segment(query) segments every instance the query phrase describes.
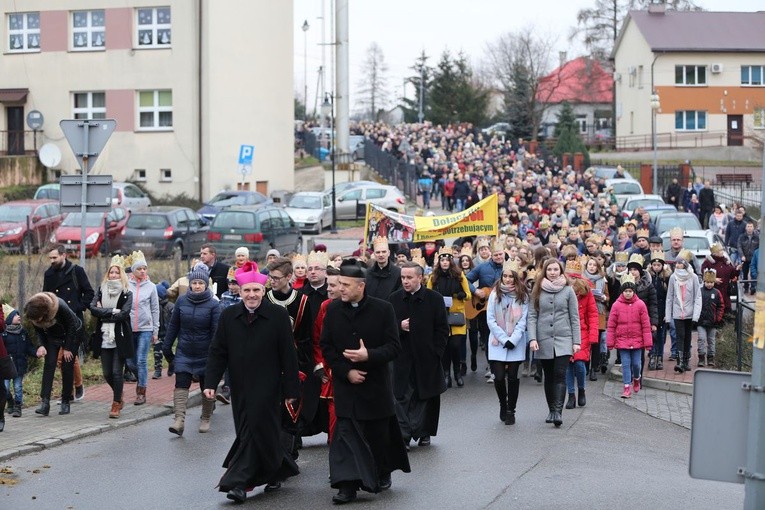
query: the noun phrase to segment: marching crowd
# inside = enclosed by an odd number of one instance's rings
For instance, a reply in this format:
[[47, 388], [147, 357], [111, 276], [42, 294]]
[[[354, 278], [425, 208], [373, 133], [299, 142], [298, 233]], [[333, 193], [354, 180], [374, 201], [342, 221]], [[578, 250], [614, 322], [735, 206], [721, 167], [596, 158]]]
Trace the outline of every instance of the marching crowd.
[[[209, 432], [216, 403], [231, 404], [237, 436], [224, 460], [219, 489], [240, 504], [256, 485], [275, 492], [285, 479], [300, 473], [296, 461], [304, 437], [326, 432], [329, 445], [329, 474], [336, 505], [354, 501], [359, 490], [377, 492], [391, 488], [391, 471], [410, 472], [408, 452], [414, 443], [426, 448], [439, 431], [440, 397], [448, 388], [465, 386], [464, 377], [486, 361], [486, 381], [494, 386], [499, 405], [499, 419], [508, 426], [515, 425], [521, 375], [532, 376], [544, 386], [546, 422], [561, 427], [564, 410], [586, 405], [586, 383], [606, 372], [611, 357], [622, 367], [623, 399], [640, 391], [643, 375], [674, 360], [677, 373], [691, 370], [692, 331], [697, 330], [698, 366], [716, 366], [716, 331], [731, 312], [730, 285], [758, 276], [758, 228], [738, 206], [729, 218], [716, 203], [705, 221], [714, 229], [724, 229], [725, 246], [716, 243], [703, 261], [684, 248], [684, 231], [673, 228], [666, 251], [648, 212], [639, 208], [626, 219], [608, 188], [590, 171], [579, 172], [528, 152], [522, 141], [512, 143], [474, 133], [467, 125], [440, 129], [426, 124], [392, 128], [377, 124], [361, 127], [386, 150], [411, 160], [421, 169], [424, 207], [432, 195], [446, 210], [462, 210], [494, 192], [499, 196], [499, 235], [394, 245], [385, 237], [375, 237], [351, 255], [328, 253], [322, 244], [306, 255], [269, 251], [261, 267], [240, 247], [231, 266], [219, 260], [213, 244], [205, 244], [188, 274], [174, 283], [151, 281], [149, 264], [141, 252], [111, 258], [104, 280], [94, 289], [82, 268], [68, 261], [62, 246], [50, 251], [43, 289], [25, 303], [21, 314], [5, 305], [0, 359], [12, 354], [13, 367], [0, 366], [5, 388], [0, 385], [0, 404], [13, 416], [21, 416], [23, 379], [29, 355], [45, 359], [38, 415], [49, 416], [54, 373], [59, 365], [63, 383], [59, 414], [71, 413], [70, 402], [84, 395], [77, 353], [84, 342], [101, 361], [104, 378], [114, 392], [108, 418], [119, 418], [125, 401], [124, 383], [136, 382], [134, 405], [145, 404], [150, 372], [149, 353], [153, 348], [153, 379], [162, 377], [163, 358], [175, 379], [172, 435], [184, 435], [189, 391], [195, 383], [204, 391], [199, 432]], [[88, 309], [97, 324], [87, 339], [83, 311]], [[33, 346], [20, 318], [35, 328], [39, 345]], [[674, 185], [668, 193], [681, 208], [686, 200]], [[670, 337], [669, 359], [664, 360], [667, 333]]]

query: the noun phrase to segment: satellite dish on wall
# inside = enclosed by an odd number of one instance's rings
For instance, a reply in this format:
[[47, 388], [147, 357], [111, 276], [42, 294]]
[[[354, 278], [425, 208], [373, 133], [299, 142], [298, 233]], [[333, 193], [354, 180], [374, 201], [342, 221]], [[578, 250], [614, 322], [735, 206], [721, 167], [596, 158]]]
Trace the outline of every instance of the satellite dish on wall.
[[62, 154], [58, 146], [52, 143], [46, 143], [39, 150], [38, 157], [39, 161], [47, 168], [54, 168], [61, 162]]

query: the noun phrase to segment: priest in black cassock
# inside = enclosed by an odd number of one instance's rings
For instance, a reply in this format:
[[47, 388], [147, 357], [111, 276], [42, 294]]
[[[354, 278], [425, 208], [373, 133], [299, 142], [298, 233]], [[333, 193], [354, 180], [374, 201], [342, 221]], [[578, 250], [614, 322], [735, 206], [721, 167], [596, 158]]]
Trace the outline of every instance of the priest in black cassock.
[[246, 500], [246, 492], [257, 486], [266, 484], [266, 492], [280, 489], [282, 480], [299, 473], [298, 467], [280, 440], [282, 406], [296, 414], [294, 404], [300, 393], [297, 357], [292, 335], [290, 317], [285, 309], [264, 299], [266, 276], [260, 273], [255, 263], [248, 262], [234, 274], [240, 286], [242, 301], [223, 310], [209, 351], [205, 377], [205, 397], [215, 398], [215, 387], [228, 367], [230, 377], [231, 401], [236, 433], [236, 438], [222, 466], [227, 469], [219, 483], [219, 491], [226, 492], [228, 498], [240, 504]]
[[391, 381], [388, 366], [399, 354], [401, 349], [393, 308], [388, 302], [365, 295], [365, 269], [356, 260], [345, 260], [340, 267], [339, 286], [340, 298], [327, 306], [320, 342], [322, 353], [333, 374], [334, 398], [337, 421], [329, 453], [330, 477], [331, 485], [340, 491], [332, 498], [335, 504], [344, 504], [354, 500], [359, 489], [374, 493], [391, 488], [391, 471], [399, 469], [410, 473], [409, 462], [396, 419]]
[[411, 439], [418, 440], [421, 447], [430, 445], [431, 437], [437, 434], [440, 411], [440, 395], [447, 390], [442, 364], [442, 359], [450, 333], [443, 296], [423, 285], [423, 268], [416, 263], [408, 262], [401, 266], [402, 288], [390, 295], [390, 300], [395, 312], [402, 348], [402, 352], [393, 363], [394, 370], [393, 383], [396, 400], [396, 412], [404, 442], [407, 448]]

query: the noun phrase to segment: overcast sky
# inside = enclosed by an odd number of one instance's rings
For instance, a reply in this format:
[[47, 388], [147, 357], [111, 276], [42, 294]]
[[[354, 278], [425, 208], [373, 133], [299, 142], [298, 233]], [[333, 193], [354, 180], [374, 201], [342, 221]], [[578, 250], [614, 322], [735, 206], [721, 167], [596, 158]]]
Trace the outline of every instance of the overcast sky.
[[[557, 38], [556, 51], [567, 51], [569, 60], [585, 53], [582, 45], [568, 40], [568, 34], [575, 25], [577, 10], [594, 6], [596, 0], [534, 0], [527, 4], [505, 0], [385, 0], [381, 2], [369, 0], [349, 0], [350, 8], [349, 15], [350, 31], [349, 36], [351, 112], [355, 111], [356, 97], [355, 92], [361, 79], [361, 70], [369, 45], [376, 41], [381, 48], [388, 66], [388, 86], [391, 98], [400, 98], [404, 92], [403, 81], [411, 72], [409, 68], [423, 49], [431, 57], [430, 64], [434, 66], [444, 49], [448, 48], [452, 53], [462, 50], [475, 63], [485, 60], [486, 46], [504, 33], [515, 31], [528, 24]], [[322, 63], [322, 4], [326, 4], [325, 42], [330, 42], [331, 12], [332, 0], [294, 0], [294, 82], [297, 95], [302, 99], [307, 75], [309, 112], [315, 104], [318, 71]], [[765, 0], [696, 0], [697, 5], [712, 11], [755, 11], [765, 9]], [[326, 46], [326, 65], [331, 68], [333, 47]], [[332, 77], [326, 76], [327, 89], [332, 90]], [[309, 29], [305, 34], [301, 29], [304, 21], [308, 21]], [[304, 36], [307, 43], [307, 58], [304, 58]], [[412, 97], [413, 91], [410, 86], [406, 91], [407, 97]], [[303, 68], [307, 61], [307, 73]]]

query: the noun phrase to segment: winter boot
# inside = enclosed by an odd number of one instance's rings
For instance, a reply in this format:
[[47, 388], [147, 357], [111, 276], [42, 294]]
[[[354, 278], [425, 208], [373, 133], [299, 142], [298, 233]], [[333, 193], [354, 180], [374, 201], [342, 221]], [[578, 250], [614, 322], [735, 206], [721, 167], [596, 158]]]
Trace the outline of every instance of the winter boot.
[[714, 356], [713, 354], [709, 354], [707, 357], [707, 366], [711, 368], [713, 368], [716, 366], [715, 363]]
[[201, 419], [198, 431], [201, 433], [205, 433], [209, 431], [210, 427], [211, 415], [212, 417], [215, 401], [215, 399], [209, 399], [203, 396]]
[[684, 352], [682, 357], [683, 371], [688, 371], [691, 369], [690, 366], [690, 352]]
[[146, 387], [138, 386], [136, 386], [136, 398], [134, 402], [134, 405], [141, 405], [146, 403]]
[[49, 415], [50, 407], [50, 399], [48, 398], [42, 398], [39, 406], [35, 411], [36, 414], [41, 414], [39, 415], [47, 416]]
[[169, 427], [169, 432], [182, 436], [184, 429], [185, 420], [189, 391], [188, 389], [179, 388], [175, 388], [173, 395], [175, 422]]
[[15, 403], [12, 413], [12, 417], [21, 417], [22, 415], [22, 407], [20, 403]]
[[66, 398], [62, 398], [59, 413], [57, 414], [61, 415], [65, 415], [70, 413], [70, 400]]
[[621, 398], [626, 399], [631, 398], [631, 385], [629, 384], [625, 384]]
[[556, 428], [558, 428], [563, 424], [562, 416], [562, 412], [567, 389], [565, 383], [559, 383], [555, 385], [554, 392], [554, 400], [553, 423]]
[[600, 366], [600, 357], [593, 353], [591, 356], [590, 360], [589, 381], [597, 381], [599, 376], [597, 376]]
[[573, 393], [568, 393], [568, 400], [565, 406], [566, 409], [575, 409], [577, 404], [576, 399], [576, 395]]
[[649, 370], [656, 370], [657, 364], [657, 356], [652, 354], [649, 357], [648, 371]]
[[113, 401], [111, 407], [108, 417], [111, 419], [116, 419], [120, 417], [120, 412], [121, 408], [120, 406], [120, 402], [116, 401]]
[[505, 420], [505, 425], [515, 425], [515, 412], [519, 393], [520, 379], [511, 379], [507, 381], [508, 389], [508, 401], [507, 414]]
[[659, 355], [658, 357], [657, 355], [656, 366], [656, 370], [662, 370], [664, 369], [663, 360], [663, 356]]
[[578, 391], [578, 406], [583, 407], [586, 405], [586, 400], [585, 389], [583, 388], [579, 388]]
[[706, 355], [704, 354], [699, 354], [698, 359], [698, 367], [705, 367], [706, 365]]
[[683, 352], [682, 351], [678, 351], [677, 358], [676, 356], [677, 363], [675, 367], [674, 366], [674, 371], [679, 373], [683, 373], [685, 369], [684, 369], [682, 361], [683, 356]]
[[608, 370], [609, 352], [604, 352], [606, 353], [601, 353], [601, 361], [600, 370], [601, 374], [606, 374], [607, 370]]
[[499, 400], [500, 406], [500, 410], [499, 415], [500, 421], [504, 422], [506, 420], [507, 412], [507, 389], [505, 385], [505, 379], [495, 378], [494, 384], [497, 395]]

